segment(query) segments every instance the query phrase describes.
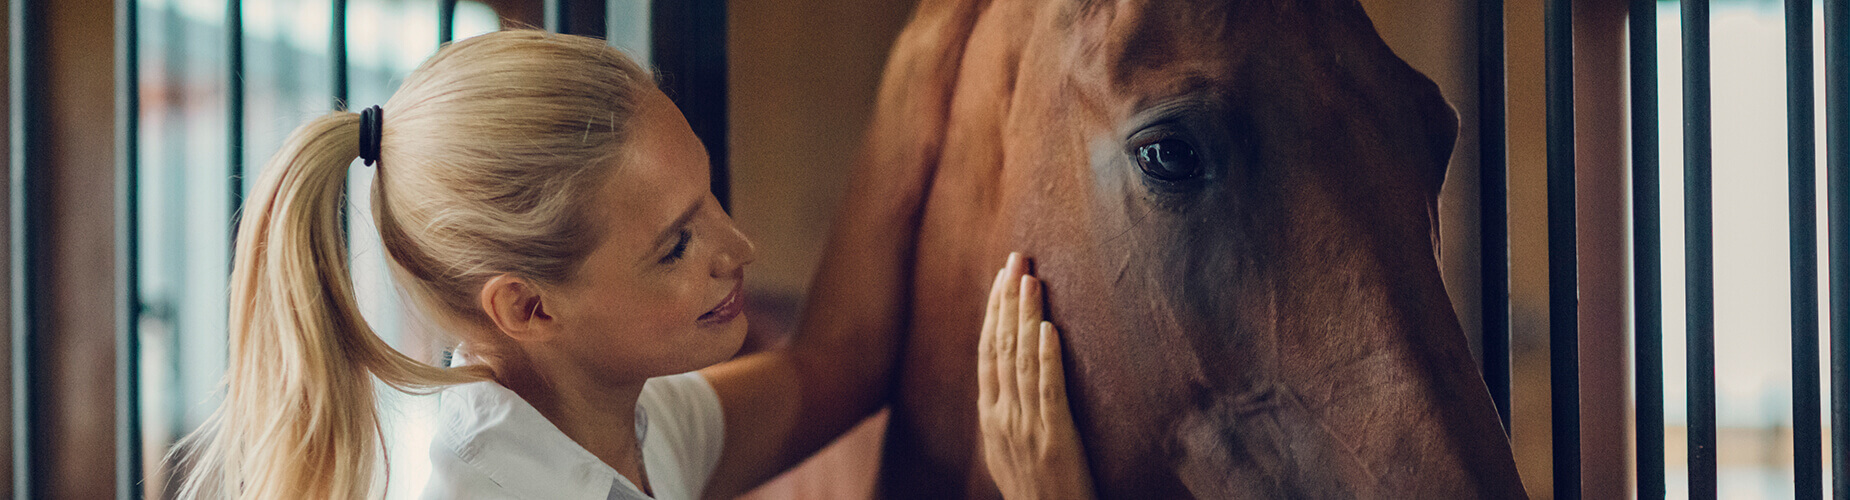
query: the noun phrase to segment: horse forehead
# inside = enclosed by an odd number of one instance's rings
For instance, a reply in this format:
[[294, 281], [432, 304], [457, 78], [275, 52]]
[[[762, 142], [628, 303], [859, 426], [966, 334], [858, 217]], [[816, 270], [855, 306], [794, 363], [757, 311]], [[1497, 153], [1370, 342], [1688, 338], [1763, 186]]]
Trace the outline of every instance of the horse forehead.
[[1365, 11], [1354, 0], [1129, 0], [1082, 2], [1051, 0], [1042, 4], [1041, 15], [1053, 19], [1024, 49], [1030, 52], [1045, 49], [1056, 55], [1058, 70], [1078, 87], [1115, 94], [1144, 94], [1183, 91], [1205, 86], [1236, 87], [1257, 77], [1262, 81], [1277, 80], [1271, 73], [1290, 73], [1293, 80], [1340, 76], [1344, 61], [1398, 59], [1381, 41]]

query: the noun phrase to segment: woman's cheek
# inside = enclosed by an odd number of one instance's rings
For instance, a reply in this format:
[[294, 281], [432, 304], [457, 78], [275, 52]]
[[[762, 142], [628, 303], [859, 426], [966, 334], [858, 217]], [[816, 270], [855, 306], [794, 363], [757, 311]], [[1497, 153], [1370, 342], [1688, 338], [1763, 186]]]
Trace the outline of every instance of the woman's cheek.
[[675, 286], [656, 296], [647, 310], [651, 323], [662, 326], [674, 326], [684, 323], [694, 322], [706, 309], [700, 304], [705, 300], [701, 289], [684, 282], [679, 286]]
[[697, 318], [715, 305], [707, 303], [714, 299], [712, 281], [705, 271], [705, 267], [692, 265], [696, 261], [689, 259], [685, 263], [690, 265], [685, 266], [678, 275], [680, 279], [676, 300], [675, 309], [679, 311], [690, 321]]

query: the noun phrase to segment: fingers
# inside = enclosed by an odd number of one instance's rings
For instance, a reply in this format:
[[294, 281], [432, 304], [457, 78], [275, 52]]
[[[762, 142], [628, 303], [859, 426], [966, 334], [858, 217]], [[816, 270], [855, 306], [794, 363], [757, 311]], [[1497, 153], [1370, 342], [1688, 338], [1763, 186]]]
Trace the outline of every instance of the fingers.
[[1050, 425], [1071, 422], [1071, 416], [1067, 401], [1063, 367], [1062, 346], [1058, 331], [1052, 323], [1043, 321], [1039, 326], [1039, 391], [1041, 395], [1040, 416], [1044, 422]]
[[1020, 396], [1023, 415], [1031, 417], [1039, 414], [1039, 400], [1038, 381], [1040, 368], [1037, 338], [1042, 315], [1039, 282], [1033, 276], [1022, 276], [1019, 280], [1019, 303], [1015, 329], [1016, 339], [1015, 380], [1017, 392]]
[[1019, 324], [1017, 320], [1020, 307], [1020, 288], [1014, 284], [1022, 279], [1021, 255], [1011, 252], [1004, 270], [1005, 283], [996, 322], [995, 342], [996, 346], [995, 358], [998, 377], [998, 400], [1003, 402], [1016, 401], [1019, 387], [1016, 363], [1017, 357]]
[[1091, 486], [1083, 449], [1074, 426], [1065, 386], [1062, 342], [1058, 330], [1044, 319], [1044, 290], [1039, 279], [1028, 275], [1025, 261], [1019, 254], [1010, 254], [1007, 264], [997, 275], [989, 293], [983, 327], [979, 340], [979, 428], [986, 467], [1006, 497], [1047, 496], [1051, 491], [1054, 498], [1090, 498]]
[[1007, 268], [998, 271], [989, 294], [984, 323], [979, 341], [978, 365], [979, 403], [981, 408], [987, 408], [996, 404], [997, 396], [998, 375], [995, 364], [996, 347], [996, 331], [1004, 288], [1007, 286]]

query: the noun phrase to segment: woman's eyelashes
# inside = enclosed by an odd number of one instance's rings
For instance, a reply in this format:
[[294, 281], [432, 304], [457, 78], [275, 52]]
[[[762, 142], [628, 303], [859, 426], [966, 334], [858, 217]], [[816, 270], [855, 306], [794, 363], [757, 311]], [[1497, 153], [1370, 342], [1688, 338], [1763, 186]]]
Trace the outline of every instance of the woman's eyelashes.
[[690, 243], [692, 234], [688, 229], [683, 228], [679, 232], [677, 241], [662, 259], [660, 263], [667, 264], [672, 264], [684, 257]]

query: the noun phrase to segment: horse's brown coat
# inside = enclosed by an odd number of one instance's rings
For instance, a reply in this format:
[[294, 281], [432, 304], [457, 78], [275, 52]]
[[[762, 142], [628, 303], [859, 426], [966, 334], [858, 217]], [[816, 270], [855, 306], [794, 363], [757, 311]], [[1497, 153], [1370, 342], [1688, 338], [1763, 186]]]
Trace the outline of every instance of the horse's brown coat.
[[[925, 0], [895, 47], [881, 90], [862, 173], [914, 170], [892, 182], [915, 182], [922, 168], [930, 188], [920, 225], [911, 327], [888, 436], [881, 491], [898, 497], [994, 497], [976, 448], [974, 360], [985, 286], [1005, 252], [1018, 249], [1037, 259], [1036, 272], [1046, 283], [1051, 318], [1065, 331], [1071, 399], [1098, 486], [1107, 497], [1281, 498], [1285, 497], [1506, 498], [1523, 496], [1511, 454], [1442, 286], [1435, 258], [1435, 204], [1458, 124], [1435, 85], [1388, 50], [1355, 0], [1123, 0]], [[1163, 138], [1186, 141], [1199, 153], [1200, 173], [1179, 183], [1151, 178], [1134, 158], [1142, 146]]]

